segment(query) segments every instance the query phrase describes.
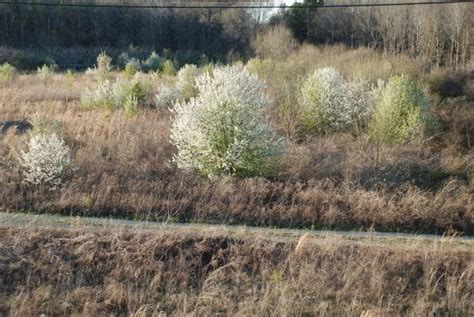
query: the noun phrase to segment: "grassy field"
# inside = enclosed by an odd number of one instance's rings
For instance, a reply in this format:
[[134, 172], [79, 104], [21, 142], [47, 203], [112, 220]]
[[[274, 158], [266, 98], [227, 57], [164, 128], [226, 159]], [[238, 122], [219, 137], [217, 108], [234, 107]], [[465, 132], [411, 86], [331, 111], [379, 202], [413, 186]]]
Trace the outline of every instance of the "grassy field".
[[[159, 105], [166, 87], [180, 84], [171, 63], [166, 71], [132, 74], [112, 68], [102, 74], [98, 69], [81, 72], [21, 72], [0, 81], [0, 121], [26, 119], [34, 128], [23, 134], [11, 128], [0, 135], [0, 316], [291, 316], [469, 316], [474, 314], [474, 164], [474, 78], [469, 70], [430, 69], [405, 56], [391, 56], [364, 49], [351, 50], [338, 46], [315, 47], [305, 44], [281, 59], [253, 59], [245, 66], [265, 82], [270, 105], [264, 119], [286, 143], [277, 172], [263, 177], [208, 177], [179, 168], [173, 159], [179, 150], [171, 141], [171, 131], [177, 115], [171, 105]], [[435, 123], [431, 135], [394, 145], [374, 142], [366, 126], [356, 130], [304, 134], [298, 125], [300, 89], [305, 78], [321, 67], [336, 67], [344, 79], [364, 78], [372, 86], [402, 73], [419, 82], [431, 102], [430, 115]], [[25, 168], [19, 163], [29, 141], [42, 133], [58, 135], [69, 148], [72, 167], [55, 188], [25, 182]], [[107, 93], [117, 83], [136, 89], [141, 99], [138, 107], [99, 106], [84, 102], [85, 91], [102, 87]], [[198, 72], [212, 71], [216, 65], [199, 65]], [[125, 99], [124, 103], [134, 105], [134, 99]]]
[[[338, 47], [317, 48], [304, 46], [283, 61], [264, 61], [258, 69], [259, 76], [267, 82], [272, 105], [267, 119], [288, 141], [282, 162], [283, 168], [279, 174], [271, 177], [244, 179], [221, 178], [211, 179], [181, 171], [171, 160], [177, 149], [170, 143], [170, 129], [174, 116], [166, 107], [156, 108], [154, 94], [159, 92], [165, 84], [176, 81], [173, 75], [140, 74], [140, 79], [149, 89], [146, 99], [137, 113], [132, 116], [121, 110], [87, 109], [80, 105], [80, 98], [85, 89], [97, 85], [97, 75], [92, 73], [56, 73], [48, 77], [33, 73], [21, 74], [12, 80], [2, 83], [0, 90], [0, 121], [25, 118], [53, 128], [64, 139], [71, 152], [74, 170], [62, 187], [55, 191], [28, 186], [22, 183], [18, 156], [29, 138], [28, 134], [19, 135], [10, 131], [0, 138], [0, 211], [15, 210], [137, 219], [281, 226], [310, 228], [357, 229], [438, 233], [449, 232], [474, 233], [472, 122], [474, 118], [471, 77], [468, 72], [430, 71], [421, 69], [415, 61], [406, 57], [384, 55], [365, 49], [349, 50]], [[362, 76], [368, 80], [385, 79], [395, 74], [405, 73], [420, 80], [430, 95], [437, 124], [435, 133], [421, 142], [409, 142], [396, 146], [371, 143], [365, 133], [338, 132], [324, 135], [303, 136], [292, 130], [294, 115], [282, 115], [297, 95], [301, 79], [316, 68], [335, 65], [344, 76]], [[453, 85], [459, 88], [457, 97], [443, 95]], [[112, 72], [109, 76], [124, 79], [124, 73]]]

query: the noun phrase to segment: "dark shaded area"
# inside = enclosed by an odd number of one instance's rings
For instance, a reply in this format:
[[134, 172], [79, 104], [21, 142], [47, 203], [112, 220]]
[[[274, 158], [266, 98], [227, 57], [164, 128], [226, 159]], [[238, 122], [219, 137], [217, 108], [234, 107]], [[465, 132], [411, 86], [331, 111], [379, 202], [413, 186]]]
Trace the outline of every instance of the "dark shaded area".
[[0, 123], [0, 130], [1, 134], [5, 134], [6, 133], [10, 130], [14, 130], [16, 134], [22, 134], [33, 128], [33, 126], [27, 120], [21, 119], [23, 120], [9, 120], [1, 122]]
[[134, 9], [51, 7], [8, 5], [0, 5], [0, 44], [10, 48], [19, 48], [27, 55], [31, 52], [51, 48], [74, 49], [71, 54], [81, 56], [85, 48], [95, 48], [126, 49], [131, 46], [145, 48], [159, 52], [166, 48], [172, 51], [194, 51], [211, 57], [232, 54], [248, 54], [248, 43], [254, 30], [259, 27], [259, 22], [248, 11], [239, 9], [187, 9], [183, 10], [173, 9]]

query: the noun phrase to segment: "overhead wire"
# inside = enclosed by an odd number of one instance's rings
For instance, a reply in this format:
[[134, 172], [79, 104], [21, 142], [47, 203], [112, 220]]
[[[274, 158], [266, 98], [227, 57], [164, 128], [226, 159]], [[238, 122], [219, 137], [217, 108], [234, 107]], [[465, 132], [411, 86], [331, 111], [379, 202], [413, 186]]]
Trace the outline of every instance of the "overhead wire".
[[[141, 5], [133, 4], [102, 4], [51, 2], [12, 1], [0, 1], [0, 4], [8, 5], [27, 6], [63, 7], [94, 8], [139, 9], [278, 9], [293, 8], [293, 5], [277, 4], [266, 5], [258, 4], [243, 5], [237, 4], [222, 5], [222, 1], [215, 5], [204, 4], [200, 5], [192, 4], [188, 5], [178, 4], [145, 4]], [[383, 7], [406, 6], [435, 5], [444, 5], [466, 3], [474, 3], [474, 0], [456, 0], [452, 1], [437, 1], [407, 2], [391, 2], [369, 3], [343, 4], [308, 4], [296, 3], [296, 8], [346, 8], [369, 7]]]

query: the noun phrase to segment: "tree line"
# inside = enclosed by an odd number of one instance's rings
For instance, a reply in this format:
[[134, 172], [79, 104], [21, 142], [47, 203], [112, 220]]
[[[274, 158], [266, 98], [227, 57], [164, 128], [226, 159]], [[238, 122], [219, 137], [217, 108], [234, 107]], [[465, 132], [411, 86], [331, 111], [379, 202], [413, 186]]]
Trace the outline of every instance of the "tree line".
[[[252, 56], [251, 40], [256, 34], [268, 26], [285, 25], [290, 29], [297, 40], [317, 44], [335, 44], [340, 43], [353, 47], [368, 46], [385, 52], [397, 54], [403, 53], [420, 58], [423, 63], [459, 67], [469, 62], [473, 45], [474, 7], [471, 3], [459, 4], [422, 6], [344, 8], [308, 8], [304, 5], [324, 4], [322, 0], [306, 0], [279, 11], [263, 9], [252, 10], [246, 9], [135, 9], [80, 7], [48, 7], [5, 4], [0, 6], [0, 45], [18, 48], [43, 47], [100, 47], [123, 48], [131, 45], [159, 50], [168, 49], [173, 51], [192, 50], [211, 56], [224, 56], [230, 54]], [[111, 4], [95, 0], [88, 4]], [[224, 1], [228, 6], [239, 1]], [[166, 3], [161, 0], [152, 4]], [[267, 0], [261, 0], [254, 3], [263, 3]]]
[[129, 46], [150, 47], [158, 50], [169, 49], [174, 51], [185, 50], [196, 50], [209, 55], [222, 54], [234, 51], [242, 54], [246, 53], [251, 36], [262, 24], [264, 12], [253, 12], [241, 9], [144, 9], [94, 8], [93, 4], [100, 4], [100, 1], [91, 1], [91, 7], [58, 7], [50, 6], [0, 5], [1, 18], [0, 35], [0, 45], [17, 48], [34, 47], [105, 47], [120, 48]]
[[[342, 43], [352, 47], [366, 46], [392, 54], [398, 54], [403, 53], [418, 58], [425, 64], [458, 67], [466, 65], [470, 60], [474, 43], [474, 4], [465, 3], [461, 4], [379, 7], [339, 8], [335, 9], [327, 8], [310, 9], [310, 14], [302, 4], [295, 4], [291, 10], [282, 12], [271, 20], [273, 24], [284, 24], [291, 28], [296, 38], [313, 43], [324, 44], [333, 44]], [[321, 3], [317, 0], [305, 0], [303, 4], [310, 4]], [[390, 0], [394, 2], [401, 2], [397, 0]], [[362, 3], [358, 1], [351, 3]]]

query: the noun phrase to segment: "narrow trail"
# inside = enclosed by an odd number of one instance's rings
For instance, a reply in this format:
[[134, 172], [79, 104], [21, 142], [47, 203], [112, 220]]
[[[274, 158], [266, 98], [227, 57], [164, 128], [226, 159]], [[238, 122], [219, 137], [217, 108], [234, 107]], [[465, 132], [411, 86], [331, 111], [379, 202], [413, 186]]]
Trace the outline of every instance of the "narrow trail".
[[295, 229], [256, 227], [237, 225], [225, 225], [190, 223], [178, 223], [154, 222], [99, 218], [65, 216], [41, 214], [9, 213], [0, 212], [0, 227], [62, 228], [67, 229], [80, 229], [85, 228], [94, 230], [107, 229], [119, 229], [143, 231], [162, 232], [207, 233], [253, 237], [281, 241], [297, 240], [305, 234], [314, 239], [323, 238], [338, 238], [355, 241], [375, 241], [384, 243], [439, 242], [447, 241], [474, 248], [474, 236], [468, 236], [445, 236], [430, 234], [418, 234], [387, 232], [346, 231]]

